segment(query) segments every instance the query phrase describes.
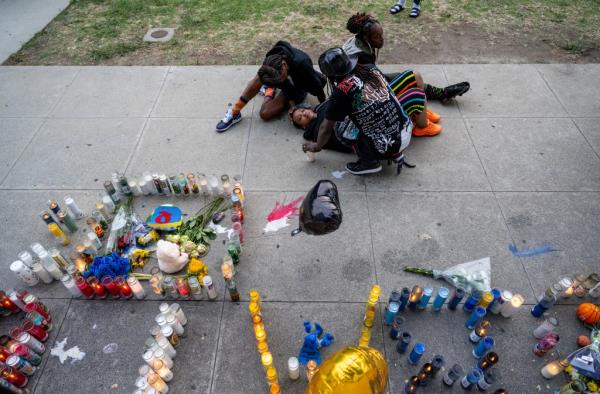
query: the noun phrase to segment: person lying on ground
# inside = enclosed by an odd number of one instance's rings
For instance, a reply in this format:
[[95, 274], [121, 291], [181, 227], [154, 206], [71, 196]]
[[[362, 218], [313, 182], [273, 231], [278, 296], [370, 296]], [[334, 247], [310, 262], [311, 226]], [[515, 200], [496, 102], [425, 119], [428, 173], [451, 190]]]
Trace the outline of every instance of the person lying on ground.
[[[357, 64], [357, 58], [350, 59], [341, 48], [330, 48], [319, 57], [319, 67], [327, 77], [332, 88], [332, 93], [328, 101], [325, 117], [320, 126], [317, 141], [303, 144], [303, 151], [319, 152], [329, 140], [336, 122], [343, 121], [348, 116], [354, 126], [344, 131], [342, 137], [345, 142], [352, 142], [359, 161], [345, 165], [350, 173], [357, 175], [376, 173], [382, 170], [380, 160], [392, 160], [398, 164], [398, 173], [405, 163], [402, 153], [410, 142], [413, 125], [411, 118], [404, 110], [396, 97], [391, 91], [382, 73], [373, 65]], [[415, 88], [412, 100], [411, 106], [416, 106], [419, 100], [424, 107], [425, 93]]]
[[[379, 51], [384, 45], [384, 41], [382, 25], [370, 15], [365, 13], [356, 13], [348, 19], [346, 28], [355, 35], [344, 43], [343, 48], [350, 58], [357, 57], [357, 64], [376, 64]], [[467, 81], [440, 88], [424, 82], [421, 74], [413, 70], [406, 70], [399, 73], [384, 74], [397, 97], [402, 101], [401, 97], [410, 89], [416, 87], [425, 91], [428, 100], [438, 100], [445, 103], [457, 96], [461, 96], [469, 90], [470, 85]], [[414, 127], [413, 136], [431, 136], [439, 134], [442, 130], [441, 126], [430, 123], [438, 123], [441, 118], [439, 114], [427, 110], [427, 116], [431, 122], [424, 127]]]
[[[289, 119], [295, 127], [304, 131], [303, 138], [308, 141], [316, 142], [320, 126], [325, 118], [327, 107], [329, 99], [318, 105], [313, 110], [309, 104], [305, 103], [296, 105], [289, 110]], [[337, 122], [334, 126], [334, 131], [323, 146], [323, 149], [332, 150], [347, 153], [352, 153], [353, 149], [349, 145], [345, 145], [338, 137], [338, 128], [348, 126], [343, 122]], [[349, 120], [346, 117], [345, 121]]]
[[327, 79], [320, 73], [314, 70], [312, 61], [308, 54], [284, 41], [279, 41], [267, 54], [255, 77], [249, 82], [239, 98], [232, 107], [230, 104], [223, 119], [216, 125], [216, 131], [220, 133], [225, 131], [242, 120], [241, 111], [248, 102], [258, 94], [261, 89], [261, 85], [265, 86], [264, 100], [261, 106], [259, 114], [263, 120], [269, 120], [278, 116], [290, 106], [303, 102], [308, 92], [317, 97], [320, 103], [326, 99], [323, 89]]

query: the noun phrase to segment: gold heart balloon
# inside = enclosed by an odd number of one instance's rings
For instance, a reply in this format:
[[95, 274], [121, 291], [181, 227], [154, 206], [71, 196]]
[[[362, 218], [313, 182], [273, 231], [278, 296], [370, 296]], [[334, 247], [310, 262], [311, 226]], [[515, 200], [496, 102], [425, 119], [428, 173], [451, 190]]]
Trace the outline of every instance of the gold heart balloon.
[[388, 370], [386, 361], [380, 352], [373, 348], [349, 346], [339, 351], [324, 362], [309, 383], [306, 394], [383, 394], [387, 385]]

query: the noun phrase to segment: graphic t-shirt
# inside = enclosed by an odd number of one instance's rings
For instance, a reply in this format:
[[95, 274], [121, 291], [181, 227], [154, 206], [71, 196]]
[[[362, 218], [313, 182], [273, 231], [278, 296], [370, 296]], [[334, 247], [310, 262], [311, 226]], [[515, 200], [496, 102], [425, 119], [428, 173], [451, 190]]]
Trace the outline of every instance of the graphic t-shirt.
[[367, 83], [356, 75], [350, 75], [337, 84], [329, 100], [326, 116], [329, 120], [341, 121], [348, 115], [361, 133], [371, 141], [374, 148], [382, 155], [401, 151], [409, 144], [412, 128], [412, 123], [393, 94], [391, 93], [383, 75], [377, 68], [371, 67], [375, 81]]

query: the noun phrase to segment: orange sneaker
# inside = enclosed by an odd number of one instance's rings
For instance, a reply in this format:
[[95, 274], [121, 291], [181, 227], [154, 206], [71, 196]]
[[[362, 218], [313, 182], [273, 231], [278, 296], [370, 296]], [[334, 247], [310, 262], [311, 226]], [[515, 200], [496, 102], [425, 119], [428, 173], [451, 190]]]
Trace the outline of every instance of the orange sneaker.
[[428, 110], [427, 111], [427, 119], [430, 121], [434, 123], [438, 123], [441, 119], [441, 115], [432, 111]]
[[412, 133], [412, 135], [416, 137], [427, 136], [433, 136], [437, 135], [442, 132], [442, 127], [428, 120], [428, 125], [424, 128], [414, 127]]

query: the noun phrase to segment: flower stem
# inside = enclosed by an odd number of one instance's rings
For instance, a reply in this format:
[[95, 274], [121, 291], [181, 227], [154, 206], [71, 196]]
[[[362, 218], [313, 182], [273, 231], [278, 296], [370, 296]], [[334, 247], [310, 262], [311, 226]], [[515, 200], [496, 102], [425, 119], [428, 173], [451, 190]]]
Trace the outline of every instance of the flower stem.
[[403, 270], [405, 271], [403, 272], [408, 272], [422, 275], [426, 276], [433, 277], [433, 270], [429, 269], [415, 267], [411, 267], [405, 266]]

